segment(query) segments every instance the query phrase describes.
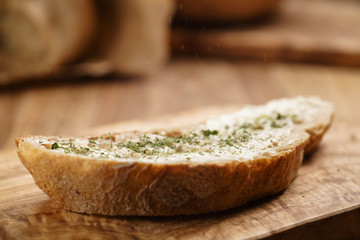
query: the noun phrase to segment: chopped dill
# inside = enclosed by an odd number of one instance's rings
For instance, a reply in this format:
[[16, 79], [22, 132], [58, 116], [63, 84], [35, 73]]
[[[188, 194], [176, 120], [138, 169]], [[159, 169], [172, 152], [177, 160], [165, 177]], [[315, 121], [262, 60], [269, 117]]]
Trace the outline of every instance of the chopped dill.
[[208, 130], [201, 130], [202, 134], [206, 137], [209, 137], [211, 135], [217, 135], [219, 133], [218, 130], [212, 130], [214, 131]]
[[[187, 154], [196, 153], [203, 156], [208, 153], [215, 155], [225, 152], [232, 154], [240, 153], [245, 149], [250, 149], [254, 148], [250, 144], [251, 139], [257, 136], [262, 130], [270, 128], [283, 128], [287, 123], [284, 119], [290, 119], [294, 122], [299, 121], [296, 115], [286, 115], [279, 113], [275, 113], [270, 115], [261, 115], [251, 121], [239, 122], [230, 125], [226, 125], [221, 128], [214, 130], [206, 129], [198, 129], [186, 132], [166, 133], [151, 133], [125, 139], [121, 141], [117, 140], [109, 131], [108, 135], [110, 143], [110, 150], [107, 140], [107, 136], [95, 139], [87, 139], [88, 143], [84, 146], [76, 141], [73, 144], [74, 139], [64, 140], [60, 140], [51, 145], [51, 149], [63, 149], [65, 153], [70, 153], [91, 156], [97, 156], [103, 158], [115, 157], [116, 158], [124, 158], [130, 156], [138, 158], [144, 157], [148, 158], [155, 157], [169, 156], [175, 154]], [[190, 161], [190, 156], [185, 158]]]
[[60, 148], [57, 142], [56, 142], [52, 144], [51, 149], [56, 149]]
[[277, 113], [277, 117], [276, 118], [277, 120], [281, 120], [286, 118], [286, 116], [279, 113]]
[[111, 132], [109, 132], [110, 145], [111, 143], [110, 147], [113, 148], [113, 142], [111, 134]]

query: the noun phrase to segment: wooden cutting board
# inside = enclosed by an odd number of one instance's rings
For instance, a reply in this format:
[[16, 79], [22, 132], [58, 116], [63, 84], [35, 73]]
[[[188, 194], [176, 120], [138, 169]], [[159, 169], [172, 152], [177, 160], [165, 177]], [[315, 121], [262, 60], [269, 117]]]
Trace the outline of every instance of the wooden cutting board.
[[[251, 203], [242, 207], [221, 212], [194, 216], [160, 217], [110, 217], [75, 213], [61, 209], [54, 203], [35, 185], [31, 176], [22, 165], [14, 149], [0, 151], [0, 239], [161, 239], [252, 239], [256, 238], [297, 239], [360, 239], [360, 126], [349, 125], [335, 120], [334, 124], [315, 153], [305, 159], [297, 177], [287, 190], [275, 196]], [[185, 112], [144, 121], [134, 121], [109, 125], [89, 131], [88, 133], [113, 131], [138, 128], [145, 129], [161, 126], [165, 124], [174, 126], [186, 124], [202, 119], [217, 112], [229, 112], [234, 106], [225, 107]]]
[[260, 60], [265, 62], [275, 60], [338, 64], [350, 66], [360, 66], [360, 1], [301, 0], [286, 0], [274, 17], [265, 21], [246, 25], [218, 26], [209, 26], [205, 24], [200, 26], [178, 26], [174, 28], [172, 35], [172, 47], [176, 53], [187, 54], [194, 56], [220, 56]]

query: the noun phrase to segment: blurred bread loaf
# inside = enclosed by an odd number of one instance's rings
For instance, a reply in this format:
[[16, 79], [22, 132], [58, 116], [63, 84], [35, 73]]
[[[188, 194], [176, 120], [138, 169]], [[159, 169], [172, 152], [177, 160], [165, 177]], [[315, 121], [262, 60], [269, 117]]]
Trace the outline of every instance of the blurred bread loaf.
[[0, 45], [0, 83], [5, 83], [15, 81], [24, 78], [36, 78], [50, 73], [56, 70], [58, 66], [71, 60], [85, 50], [89, 41], [92, 36], [95, 22], [95, 16], [93, 2], [90, 0], [54, 0], [50, 1], [42, 0], [29, 0], [25, 1], [17, 0], [2, 0], [0, 3], [0, 16], [1, 14], [0, 29], [1, 42]]
[[110, 73], [135, 76], [149, 74], [159, 70], [167, 60], [169, 51], [168, 35], [174, 4], [172, 0], [110, 0], [106, 1], [96, 0], [55, 0], [51, 1], [41, 0], [5, 0], [0, 2], [0, 12], [2, 20], [0, 22], [0, 85], [29, 78], [37, 78], [59, 73], [58, 69], [61, 67], [61, 75], [67, 77], [83, 75], [94, 75], [99, 76]]
[[170, 29], [170, 23], [173, 11], [174, 5], [172, 0], [119, 0], [99, 1], [96, 2], [99, 13], [99, 20], [100, 24], [94, 49], [96, 57], [106, 59], [110, 62], [115, 72], [127, 75], [138, 75], [151, 74], [163, 66], [167, 59], [169, 54], [169, 41], [168, 37]]

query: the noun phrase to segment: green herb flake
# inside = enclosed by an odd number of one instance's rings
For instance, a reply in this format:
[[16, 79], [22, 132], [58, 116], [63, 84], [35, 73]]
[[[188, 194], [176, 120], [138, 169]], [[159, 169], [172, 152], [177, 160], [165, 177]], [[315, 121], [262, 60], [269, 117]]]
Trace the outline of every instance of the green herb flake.
[[109, 136], [111, 147], [112, 149], [113, 147], [113, 140], [112, 139], [111, 132], [109, 132]]
[[250, 128], [253, 126], [251, 124], [246, 122], [247, 123], [242, 124], [239, 128], [241, 129], [245, 129]]
[[281, 120], [286, 118], [286, 116], [279, 113], [277, 113], [277, 117], [276, 118], [277, 120]]
[[52, 144], [51, 149], [57, 149], [61, 147], [56, 143], [58, 142], [56, 142]]
[[213, 131], [209, 130], [201, 130], [202, 134], [206, 137], [209, 137], [211, 135], [217, 135], [219, 132], [216, 130]]
[[276, 121], [272, 120], [271, 125], [272, 128], [280, 128], [284, 126], [281, 125], [276, 123]]

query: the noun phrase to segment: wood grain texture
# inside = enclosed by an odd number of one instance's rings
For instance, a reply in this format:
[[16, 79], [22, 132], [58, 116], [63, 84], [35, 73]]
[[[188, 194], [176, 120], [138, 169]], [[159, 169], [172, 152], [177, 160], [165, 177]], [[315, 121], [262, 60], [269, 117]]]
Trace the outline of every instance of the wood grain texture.
[[[261, 63], [197, 59], [175, 59], [169, 66], [157, 75], [144, 79], [105, 79], [101, 82], [84, 80], [73, 84], [71, 79], [61, 83], [49, 83], [0, 89], [0, 138], [1, 146], [13, 147], [14, 136], [30, 134], [59, 135], [69, 135], [90, 133], [86, 128], [122, 120], [147, 118], [146, 124], [141, 119], [119, 124], [112, 124], [92, 130], [91, 133], [126, 129], [140, 127], [177, 124], [176, 119], [172, 121], [171, 113], [190, 108], [202, 108], [216, 104], [233, 104], [225, 111], [230, 111], [240, 105], [251, 103], [259, 104], [271, 99], [285, 96], [308, 95], [317, 95], [334, 102], [336, 109], [335, 125], [331, 129], [318, 152], [307, 160], [290, 188], [281, 195], [237, 209], [216, 214], [191, 217], [161, 218], [112, 218], [77, 214], [61, 210], [51, 202], [35, 185], [31, 177], [17, 158], [14, 150], [3, 150], [0, 154], [0, 239], [44, 239], [52, 237], [85, 239], [91, 236], [96, 239], [116, 238], [131, 239], [141, 238], [166, 239], [237, 238], [249, 236], [265, 237], [269, 235], [281, 238], [291, 237], [319, 239], [325, 237], [359, 239], [359, 181], [359, 129], [360, 115], [356, 103], [360, 102], [360, 73], [359, 69], [304, 65], [291, 65], [275, 63]], [[176, 118], [183, 123], [190, 123], [216, 111], [216, 108], [206, 108], [205, 113], [199, 113], [195, 119], [187, 119], [188, 110]], [[153, 117], [163, 113], [169, 113], [161, 121]], [[282, 211], [289, 215], [282, 216]]]
[[[315, 235], [319, 239], [334, 239], [338, 236], [351, 239], [360, 238], [360, 223], [359, 219], [360, 199], [360, 154], [359, 150], [360, 138], [360, 127], [336, 121], [318, 150], [305, 160], [294, 182], [282, 194], [249, 204], [243, 207], [217, 213], [192, 216], [164, 217], [109, 217], [74, 213], [60, 209], [55, 203], [51, 202], [43, 192], [36, 187], [30, 175], [20, 163], [14, 150], [8, 150], [0, 152], [0, 215], [0, 239], [85, 239], [90, 237], [94, 239], [246, 239], [273, 237], [279, 234], [294, 236], [290, 231], [298, 232], [302, 228], [299, 239], [314, 237], [308, 229], [318, 222], [323, 222], [322, 227], [331, 226], [332, 217], [341, 217], [335, 221], [338, 228], [348, 230], [340, 235], [332, 235], [333, 230], [327, 228], [327, 232], [322, 231], [323, 235]], [[158, 118], [151, 121], [138, 122], [140, 126], [151, 127], [154, 122], [162, 122], [164, 118]], [[208, 116], [209, 110], [199, 111], [199, 116]], [[181, 124], [182, 118], [174, 115], [173, 121], [180, 120], [175, 124]], [[354, 220], [349, 224], [342, 219], [349, 219]], [[118, 127], [124, 127], [125, 123], [120, 123]], [[167, 115], [166, 122], [171, 118]]]
[[273, 60], [325, 63], [352, 66], [360, 66], [360, 29], [358, 25], [360, 21], [360, 3], [356, 1], [299, 0], [287, 0], [274, 18], [263, 22], [250, 25], [238, 25], [223, 27], [202, 25], [198, 28], [177, 26], [173, 31], [172, 38], [172, 44], [174, 52], [199, 56], [215, 56], [257, 59], [263, 61], [275, 61]]
[[[213, 37], [217, 32], [202, 32], [201, 41], [204, 53], [195, 55], [197, 59], [174, 59], [158, 74], [145, 78], [104, 78], [96, 80], [54, 77], [47, 82], [23, 85], [0, 86], [0, 148], [11, 148], [0, 152], [0, 239], [67, 239], [71, 238], [86, 239], [91, 236], [95, 239], [177, 239], [239, 239], [251, 236], [281, 239], [359, 239], [360, 222], [359, 217], [359, 180], [360, 112], [357, 107], [360, 102], [360, 72], [359, 68], [334, 67], [314, 65], [274, 63], [270, 60], [278, 59], [311, 60], [315, 55], [315, 61], [322, 62], [325, 56], [331, 62], [357, 66], [359, 52], [358, 1], [327, 1], [325, 6], [322, 0], [306, 1], [290, 0], [284, 6], [293, 12], [292, 19], [277, 28], [270, 25], [290, 15], [280, 17], [264, 28], [264, 36], [273, 36], [266, 49], [245, 45], [246, 49], [239, 49], [237, 45], [241, 36], [236, 29], [227, 33], [222, 40], [233, 44], [230, 48]], [[241, 208], [215, 214], [187, 217], [165, 218], [111, 218], [78, 214], [58, 209], [35, 185], [31, 177], [17, 158], [14, 149], [14, 137], [31, 134], [52, 135], [70, 135], [91, 133], [86, 130], [97, 125], [110, 124], [93, 130], [91, 132], [144, 127], [155, 124], [177, 124], [171, 121], [171, 113], [191, 108], [203, 108], [208, 106], [229, 104], [237, 106], [248, 104], [260, 104], [274, 98], [301, 95], [316, 95], [333, 102], [336, 108], [336, 116], [334, 124], [318, 151], [306, 160], [293, 184], [281, 195], [251, 204]], [[262, 60], [258, 62], [200, 58], [206, 51], [215, 56], [243, 56]], [[119, 124], [110, 123], [132, 119], [148, 119], [147, 123], [137, 120]], [[152, 118], [163, 113], [169, 114], [162, 122]], [[320, 54], [312, 52], [315, 47], [327, 53]], [[252, 41], [258, 44], [265, 44], [260, 34], [259, 41]], [[184, 112], [181, 122], [190, 121]], [[203, 37], [205, 33], [210, 35], [205, 45]], [[247, 33], [252, 44], [251, 33], [257, 36], [256, 31]], [[305, 13], [305, 6], [315, 6]], [[186, 38], [198, 32], [187, 32]], [[333, 16], [332, 20], [326, 21], [328, 14]], [[304, 17], [299, 18], [299, 11], [303, 11]], [[221, 46], [227, 50], [214, 51]], [[299, 26], [299, 30], [291, 28]]]

